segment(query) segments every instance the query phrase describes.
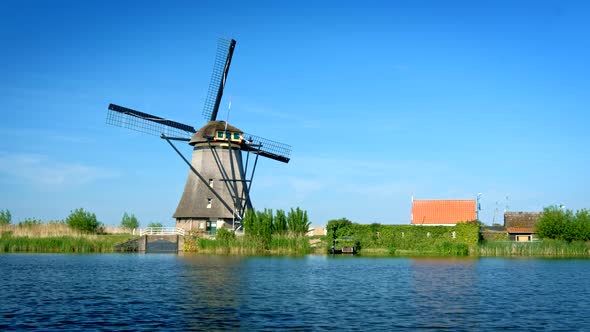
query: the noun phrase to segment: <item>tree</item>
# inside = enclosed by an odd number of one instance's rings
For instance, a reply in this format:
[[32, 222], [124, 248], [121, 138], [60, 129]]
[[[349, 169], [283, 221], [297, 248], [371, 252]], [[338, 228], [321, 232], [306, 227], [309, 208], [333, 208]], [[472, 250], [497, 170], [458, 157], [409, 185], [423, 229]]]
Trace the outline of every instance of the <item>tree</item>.
[[308, 219], [307, 212], [298, 207], [295, 209], [291, 208], [287, 216], [287, 224], [289, 231], [296, 235], [305, 235], [309, 230], [310, 223]]
[[272, 210], [266, 209], [263, 211], [255, 211], [253, 208], [246, 211], [243, 221], [246, 235], [247, 236], [255, 241], [261, 249], [268, 249], [272, 238], [273, 228], [273, 214]]
[[163, 227], [163, 224], [160, 222], [152, 222], [148, 224], [147, 227], [150, 227], [159, 228]]
[[352, 233], [352, 222], [346, 218], [337, 219], [328, 221], [326, 229], [328, 233], [328, 238], [339, 238], [345, 236], [350, 236]]
[[126, 228], [131, 230], [137, 228], [139, 228], [139, 223], [137, 219], [133, 214], [129, 215], [125, 212], [122, 218], [121, 225], [121, 227]]
[[259, 224], [257, 228], [257, 236], [258, 240], [262, 243], [265, 249], [268, 249], [270, 242], [272, 238], [273, 228], [273, 222], [274, 218], [272, 209], [265, 209], [262, 211], [257, 211], [257, 219]]
[[71, 228], [79, 230], [84, 232], [95, 233], [98, 231], [101, 226], [101, 224], [97, 219], [95, 214], [84, 210], [82, 207], [71, 212], [69, 216], [66, 219], [66, 224]]
[[556, 239], [564, 240], [569, 242], [574, 241], [586, 241], [590, 240], [590, 211], [585, 209], [579, 210], [575, 213], [571, 210], [565, 210], [556, 206], [545, 207], [536, 225], [536, 229], [538, 234], [541, 238]]
[[256, 229], [258, 225], [257, 217], [256, 213], [254, 209], [248, 209], [246, 211], [242, 221], [245, 230], [247, 235], [255, 234], [257, 233], [257, 229]]
[[0, 225], [7, 225], [11, 223], [11, 214], [9, 210], [7, 209], [5, 210], [0, 210]]
[[580, 236], [579, 240], [586, 241], [590, 241], [590, 211], [586, 209], [582, 209], [582, 210], [577, 211], [575, 215], [576, 222], [579, 223], [580, 231]]
[[287, 222], [287, 218], [285, 213], [286, 212], [280, 209], [276, 211], [276, 213], [273, 224], [273, 233], [280, 234], [284, 234], [286, 233], [288, 229]]

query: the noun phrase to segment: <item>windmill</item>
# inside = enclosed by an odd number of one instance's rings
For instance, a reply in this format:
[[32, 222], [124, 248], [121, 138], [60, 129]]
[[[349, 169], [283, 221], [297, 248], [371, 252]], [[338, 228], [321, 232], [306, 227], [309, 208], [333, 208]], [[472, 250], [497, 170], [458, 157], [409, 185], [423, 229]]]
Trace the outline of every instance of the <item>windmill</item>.
[[[167, 141], [176, 152], [189, 167], [188, 175], [183, 194], [173, 216], [176, 220], [176, 227], [194, 231], [215, 233], [216, 229], [222, 227], [238, 230], [243, 226], [241, 222], [246, 210], [252, 208], [250, 193], [255, 170], [260, 156], [286, 163], [290, 160], [291, 146], [246, 133], [223, 121], [217, 119], [220, 104], [236, 42], [232, 39], [219, 39], [214, 67], [203, 111], [203, 115], [208, 122], [198, 130], [191, 126], [110, 103], [107, 113], [107, 124], [118, 126], [158, 136]], [[175, 145], [172, 141], [184, 141], [193, 147], [192, 158], [190, 162]]]

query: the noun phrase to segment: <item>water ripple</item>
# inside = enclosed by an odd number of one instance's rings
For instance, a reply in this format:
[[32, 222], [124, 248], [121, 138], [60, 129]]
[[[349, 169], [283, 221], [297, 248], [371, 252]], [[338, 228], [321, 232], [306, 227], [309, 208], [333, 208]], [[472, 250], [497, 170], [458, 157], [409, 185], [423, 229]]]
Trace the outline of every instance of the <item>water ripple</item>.
[[590, 295], [590, 261], [583, 260], [443, 259], [389, 259], [311, 256], [303, 258], [148, 255], [36, 255], [8, 254], [0, 256], [0, 330], [113, 330], [241, 330], [245, 331], [290, 329], [304, 331], [364, 331], [369, 330], [488, 331], [501, 329], [521, 331], [552, 330], [590, 330], [590, 309], [586, 302]]

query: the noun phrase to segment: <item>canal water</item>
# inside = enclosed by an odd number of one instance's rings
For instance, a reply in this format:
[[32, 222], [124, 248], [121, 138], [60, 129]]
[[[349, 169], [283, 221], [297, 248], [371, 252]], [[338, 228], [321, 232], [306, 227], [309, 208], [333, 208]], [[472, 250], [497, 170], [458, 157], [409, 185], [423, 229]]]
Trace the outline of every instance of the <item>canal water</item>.
[[183, 330], [270, 330], [285, 329], [308, 330], [351, 330], [366, 331], [425, 330], [480, 331], [507, 329], [522, 331], [552, 330], [575, 331], [590, 330], [590, 260], [485, 258], [481, 259], [375, 258], [310, 256], [298, 258], [280, 257], [195, 256], [123, 254], [78, 255], [47, 254], [2, 254], [0, 258], [0, 330]]

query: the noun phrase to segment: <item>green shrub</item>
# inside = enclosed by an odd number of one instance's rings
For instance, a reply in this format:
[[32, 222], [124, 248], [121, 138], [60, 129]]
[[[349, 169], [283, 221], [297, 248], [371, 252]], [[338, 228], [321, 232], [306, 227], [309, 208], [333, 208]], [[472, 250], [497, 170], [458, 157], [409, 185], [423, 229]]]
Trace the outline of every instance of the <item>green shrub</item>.
[[12, 216], [11, 215], [10, 211], [7, 209], [3, 210], [0, 210], [0, 225], [7, 225], [11, 223]]
[[396, 254], [396, 250], [397, 250], [395, 246], [391, 244], [391, 245], [388, 246], [388, 252], [390, 255], [394, 255]]
[[[476, 253], [479, 237], [479, 224], [474, 222], [460, 223], [454, 226], [431, 226], [409, 225], [384, 225], [376, 223], [370, 224], [361, 224], [353, 223], [345, 218], [328, 221], [327, 229], [327, 245], [329, 250], [335, 240], [337, 248], [353, 245], [358, 249], [366, 249], [370, 252], [380, 250], [392, 252], [408, 251], [420, 254], [446, 254], [451, 251], [456, 255], [463, 255], [466, 247], [468, 253]], [[449, 247], [445, 242], [464, 245]]]
[[235, 240], [236, 236], [235, 233], [230, 231], [225, 228], [218, 228], [216, 232], [216, 239], [222, 241], [230, 241]]
[[147, 227], [159, 228], [163, 227], [163, 224], [160, 222], [152, 222], [148, 224]]
[[555, 206], [545, 207], [536, 225], [537, 234], [542, 238], [559, 240], [560, 239], [570, 242], [575, 241], [586, 241], [590, 240], [590, 212], [585, 209], [580, 210], [575, 213], [571, 210], [565, 210]]
[[71, 212], [69, 216], [66, 218], [66, 222], [69, 227], [85, 232], [96, 233], [99, 229], [101, 227], [101, 223], [97, 219], [95, 214], [84, 210], [82, 207]]
[[449, 256], [465, 256], [469, 255], [469, 247], [464, 243], [453, 243], [445, 241], [446, 242], [443, 242], [437, 246], [437, 250], [438, 254]]

